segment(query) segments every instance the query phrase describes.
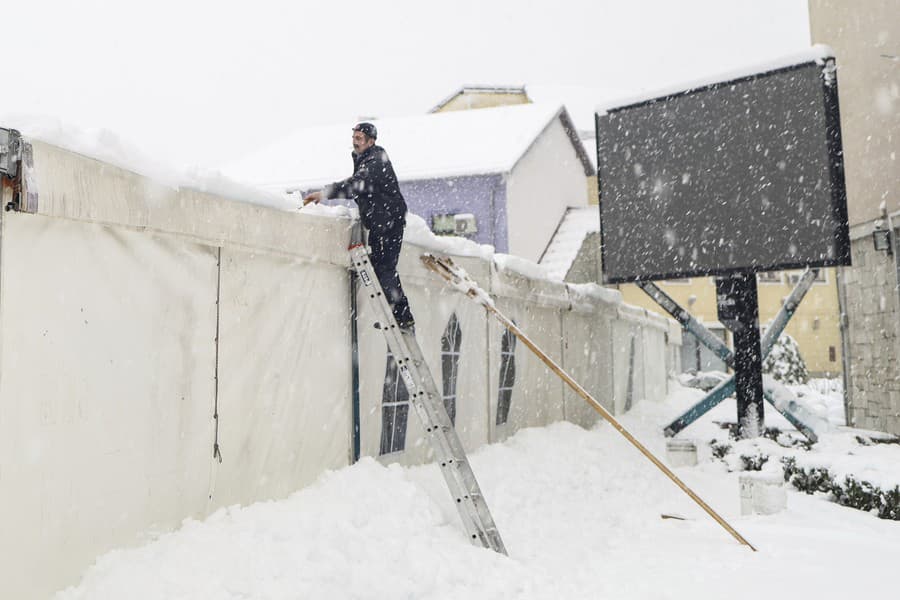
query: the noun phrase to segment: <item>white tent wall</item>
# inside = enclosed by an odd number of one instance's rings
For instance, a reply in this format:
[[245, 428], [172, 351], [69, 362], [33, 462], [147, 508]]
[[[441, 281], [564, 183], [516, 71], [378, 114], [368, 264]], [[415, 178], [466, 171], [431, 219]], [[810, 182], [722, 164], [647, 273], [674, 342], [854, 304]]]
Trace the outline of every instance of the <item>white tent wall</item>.
[[[36, 141], [27, 191], [38, 193], [38, 214], [6, 213], [0, 216], [0, 577], [0, 598], [43, 598], [72, 583], [101, 553], [177, 528], [184, 518], [202, 518], [224, 505], [282, 498], [311, 482], [325, 470], [349, 465], [352, 453], [352, 340], [347, 247], [350, 219], [274, 210], [197, 191], [167, 187], [128, 171]], [[623, 410], [631, 334], [635, 334], [634, 402], [665, 387], [680, 337], [665, 336], [666, 322], [625, 306], [612, 294], [586, 298], [565, 284], [530, 278], [479, 257], [453, 257], [494, 296], [499, 307], [605, 405]], [[418, 260], [427, 249], [407, 243], [399, 269], [417, 319], [417, 336], [440, 391], [442, 387], [441, 339], [453, 314], [461, 331], [455, 425], [467, 450], [508, 437], [522, 427], [539, 426], [565, 418], [586, 426], [597, 419], [521, 342], [515, 346], [516, 376], [507, 424], [495, 426], [503, 330], [480, 306], [445, 285]], [[361, 293], [358, 300], [361, 454], [379, 456], [386, 349], [382, 334], [372, 328], [373, 306]], [[380, 457], [383, 462], [421, 463], [431, 456], [414, 413], [409, 413], [405, 450]], [[212, 458], [217, 439], [223, 461]]]
[[[683, 343], [683, 334], [682, 327], [675, 321], [671, 320], [667, 320], [667, 330], [664, 339], [666, 346], [666, 357], [665, 361], [669, 374], [683, 372], [681, 358], [681, 347]], [[667, 376], [666, 382], [668, 393], [669, 387], [669, 379]]]
[[42, 216], [7, 213], [2, 218], [2, 280], [0, 284], [0, 333], [3, 337], [0, 370], [0, 520], [0, 598], [43, 598], [62, 585], [74, 582], [95, 556], [118, 546], [134, 544], [148, 529], [168, 530], [177, 527], [185, 517], [204, 517], [211, 452], [215, 354], [215, 255], [209, 246], [94, 224]]
[[[178, 527], [184, 518], [202, 518], [224, 504], [282, 497], [314, 480], [325, 469], [347, 465], [350, 457], [350, 335], [340, 335], [349, 319], [346, 260], [349, 221], [293, 214], [165, 186], [125, 170], [35, 141], [27, 191], [38, 194], [38, 214], [5, 213], [0, 216], [0, 515], [0, 598], [46, 598], [55, 590], [74, 583], [99, 554]], [[221, 341], [218, 345], [221, 464], [214, 460], [217, 344], [217, 299], [221, 295]], [[327, 347], [299, 342], [305, 339], [328, 339]]]
[[282, 498], [313, 480], [325, 469], [348, 465], [351, 428], [350, 346], [349, 307], [349, 279], [345, 268], [226, 247], [222, 251], [219, 347], [218, 396], [219, 445], [224, 461], [214, 464], [216, 482], [212, 492], [212, 507], [249, 503], [262, 498]]
[[[613, 373], [614, 357], [612, 353], [611, 340], [612, 323], [616, 316], [615, 305], [601, 300], [581, 297], [573, 300], [570, 310], [562, 312], [563, 324], [563, 368], [599, 402], [609, 411], [613, 413]], [[589, 428], [600, 419], [599, 414], [586, 402], [566, 385], [564, 392], [566, 420]]]
[[642, 327], [642, 342], [641, 346], [643, 359], [643, 394], [642, 399], [659, 402], [665, 399], [668, 390], [667, 363], [667, 342], [668, 328], [665, 322], [657, 323], [649, 322]]
[[645, 368], [645, 340], [643, 330], [649, 320], [646, 312], [641, 309], [622, 304], [617, 309], [617, 317], [612, 326], [612, 336], [611, 351], [613, 355], [613, 396], [614, 415], [626, 412], [638, 402], [645, 398], [646, 393]]
[[[492, 442], [502, 440], [521, 428], [548, 424], [564, 418], [563, 389], [565, 384], [536, 356], [519, 341], [515, 346], [515, 380], [506, 423], [497, 424], [496, 414], [501, 362], [501, 346], [504, 330], [496, 320], [491, 319], [490, 337], [491, 343], [490, 358], [495, 381], [492, 390]], [[517, 324], [554, 361], [561, 365], [562, 337], [561, 311], [568, 308], [568, 297], [565, 284], [529, 278], [511, 271], [495, 269], [492, 273], [490, 290], [498, 309]]]

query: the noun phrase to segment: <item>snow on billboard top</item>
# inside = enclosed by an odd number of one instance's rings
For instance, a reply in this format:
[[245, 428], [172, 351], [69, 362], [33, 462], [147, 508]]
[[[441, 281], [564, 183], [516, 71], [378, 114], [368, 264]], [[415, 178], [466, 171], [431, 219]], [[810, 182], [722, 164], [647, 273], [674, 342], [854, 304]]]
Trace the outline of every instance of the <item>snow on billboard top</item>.
[[834, 59], [815, 55], [809, 60], [613, 108], [596, 116], [598, 165], [601, 199], [602, 268], [605, 282], [612, 283], [771, 270], [850, 265], [849, 240]]

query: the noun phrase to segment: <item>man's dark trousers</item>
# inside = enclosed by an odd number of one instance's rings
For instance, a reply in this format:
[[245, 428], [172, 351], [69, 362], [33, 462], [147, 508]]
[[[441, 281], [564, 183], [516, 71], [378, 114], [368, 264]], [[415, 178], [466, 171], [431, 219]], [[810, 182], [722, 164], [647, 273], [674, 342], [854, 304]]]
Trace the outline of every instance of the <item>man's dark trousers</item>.
[[402, 288], [399, 276], [396, 269], [398, 263], [402, 242], [405, 219], [394, 220], [390, 227], [386, 228], [376, 226], [368, 232], [368, 241], [370, 248], [370, 260], [380, 284], [392, 308], [393, 315], [400, 327], [405, 327], [413, 324], [413, 318], [407, 298]]

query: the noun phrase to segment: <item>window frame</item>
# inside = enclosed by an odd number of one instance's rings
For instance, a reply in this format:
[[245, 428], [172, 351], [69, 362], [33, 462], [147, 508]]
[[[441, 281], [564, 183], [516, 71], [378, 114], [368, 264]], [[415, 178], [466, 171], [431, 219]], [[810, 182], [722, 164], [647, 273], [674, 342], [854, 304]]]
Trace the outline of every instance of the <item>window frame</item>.
[[379, 455], [385, 455], [404, 451], [408, 424], [409, 408], [409, 392], [400, 375], [399, 369], [392, 353], [388, 349], [382, 395], [382, 425]]
[[501, 339], [501, 346], [496, 416], [494, 423], [498, 426], [507, 424], [511, 407], [512, 395], [516, 381], [516, 368], [515, 353], [517, 345], [517, 339], [510, 329], [504, 329]]
[[461, 354], [462, 330], [457, 316], [454, 312], [450, 317], [441, 339], [442, 399], [444, 406], [450, 420], [451, 424], [455, 426], [457, 399], [457, 387], [459, 371], [459, 362]]

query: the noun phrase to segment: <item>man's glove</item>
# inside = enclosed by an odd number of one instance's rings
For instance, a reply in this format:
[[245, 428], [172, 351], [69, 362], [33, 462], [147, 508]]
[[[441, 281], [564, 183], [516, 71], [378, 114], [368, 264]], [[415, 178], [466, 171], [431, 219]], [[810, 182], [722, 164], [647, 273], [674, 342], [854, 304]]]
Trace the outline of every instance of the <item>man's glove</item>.
[[314, 203], [318, 204], [322, 199], [323, 195], [321, 191], [316, 191], [318, 192], [313, 192], [306, 196], [303, 200], [304, 207], [310, 203]]

